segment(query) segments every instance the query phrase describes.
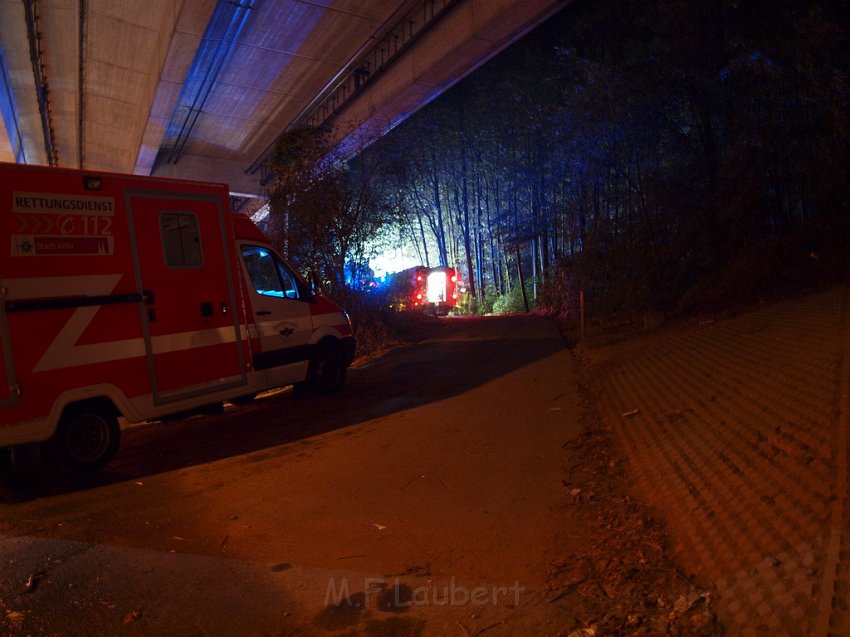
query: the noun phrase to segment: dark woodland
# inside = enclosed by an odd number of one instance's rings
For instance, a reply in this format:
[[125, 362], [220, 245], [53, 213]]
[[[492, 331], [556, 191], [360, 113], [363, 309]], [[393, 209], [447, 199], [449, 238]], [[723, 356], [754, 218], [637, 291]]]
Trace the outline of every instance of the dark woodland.
[[341, 295], [361, 282], [378, 231], [415, 249], [423, 265], [458, 266], [468, 291], [467, 311], [518, 309], [520, 279], [538, 309], [563, 316], [573, 316], [582, 290], [593, 316], [633, 318], [650, 312], [671, 315], [713, 311], [790, 294], [832, 281], [846, 273], [850, 200], [850, 108], [850, 4], [830, 1], [664, 0], [634, 2], [577, 0], [545, 24], [343, 165], [326, 161], [305, 171], [306, 144], [325, 149], [317, 133], [295, 133], [279, 146], [274, 234], [302, 267], [316, 271]]

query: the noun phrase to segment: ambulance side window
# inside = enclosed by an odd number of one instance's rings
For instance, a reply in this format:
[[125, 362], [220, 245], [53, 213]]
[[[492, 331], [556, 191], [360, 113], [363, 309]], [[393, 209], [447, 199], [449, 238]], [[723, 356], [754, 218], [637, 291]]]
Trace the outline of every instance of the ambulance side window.
[[203, 257], [198, 220], [194, 213], [188, 212], [164, 211], [160, 213], [160, 226], [165, 262], [169, 267], [183, 269], [203, 267]]
[[241, 250], [245, 265], [255, 291], [260, 295], [291, 299], [299, 299], [300, 295], [296, 278], [287, 267], [269, 249], [258, 246], [242, 245]]

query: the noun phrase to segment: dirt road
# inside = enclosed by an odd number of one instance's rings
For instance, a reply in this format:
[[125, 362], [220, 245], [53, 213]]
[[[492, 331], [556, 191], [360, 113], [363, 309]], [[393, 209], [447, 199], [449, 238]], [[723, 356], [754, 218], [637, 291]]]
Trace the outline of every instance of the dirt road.
[[464, 635], [494, 626], [487, 634], [555, 634], [563, 624], [559, 609], [544, 602], [549, 565], [577, 540], [570, 499], [561, 482], [571, 451], [563, 446], [580, 434], [580, 406], [573, 359], [554, 327], [544, 319], [512, 318], [442, 320], [436, 335], [414, 346], [399, 349], [351, 372], [349, 387], [342, 394], [324, 399], [297, 399], [288, 391], [217, 416], [127, 429], [119, 456], [104, 474], [87, 483], [68, 485], [51, 476], [27, 487], [0, 481], [0, 632], [14, 634], [303, 635]]

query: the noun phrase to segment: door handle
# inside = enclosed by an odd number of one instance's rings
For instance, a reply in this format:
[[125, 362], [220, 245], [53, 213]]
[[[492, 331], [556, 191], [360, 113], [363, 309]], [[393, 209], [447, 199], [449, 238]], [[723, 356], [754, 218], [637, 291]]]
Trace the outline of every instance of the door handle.
[[273, 313], [269, 310], [261, 310], [254, 313], [258, 316], [263, 316], [270, 315]]

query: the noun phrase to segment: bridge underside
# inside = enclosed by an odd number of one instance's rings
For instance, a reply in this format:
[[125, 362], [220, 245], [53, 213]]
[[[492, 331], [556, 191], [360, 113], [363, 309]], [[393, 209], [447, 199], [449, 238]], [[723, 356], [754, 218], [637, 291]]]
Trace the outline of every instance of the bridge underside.
[[568, 0], [241, 0], [156, 0], [149, 2], [117, 0], [0, 0], [2, 75], [0, 79], [0, 160], [228, 182], [233, 192], [262, 197], [263, 160], [277, 136], [292, 126], [331, 123], [340, 142], [351, 149], [379, 136], [560, 9]]

